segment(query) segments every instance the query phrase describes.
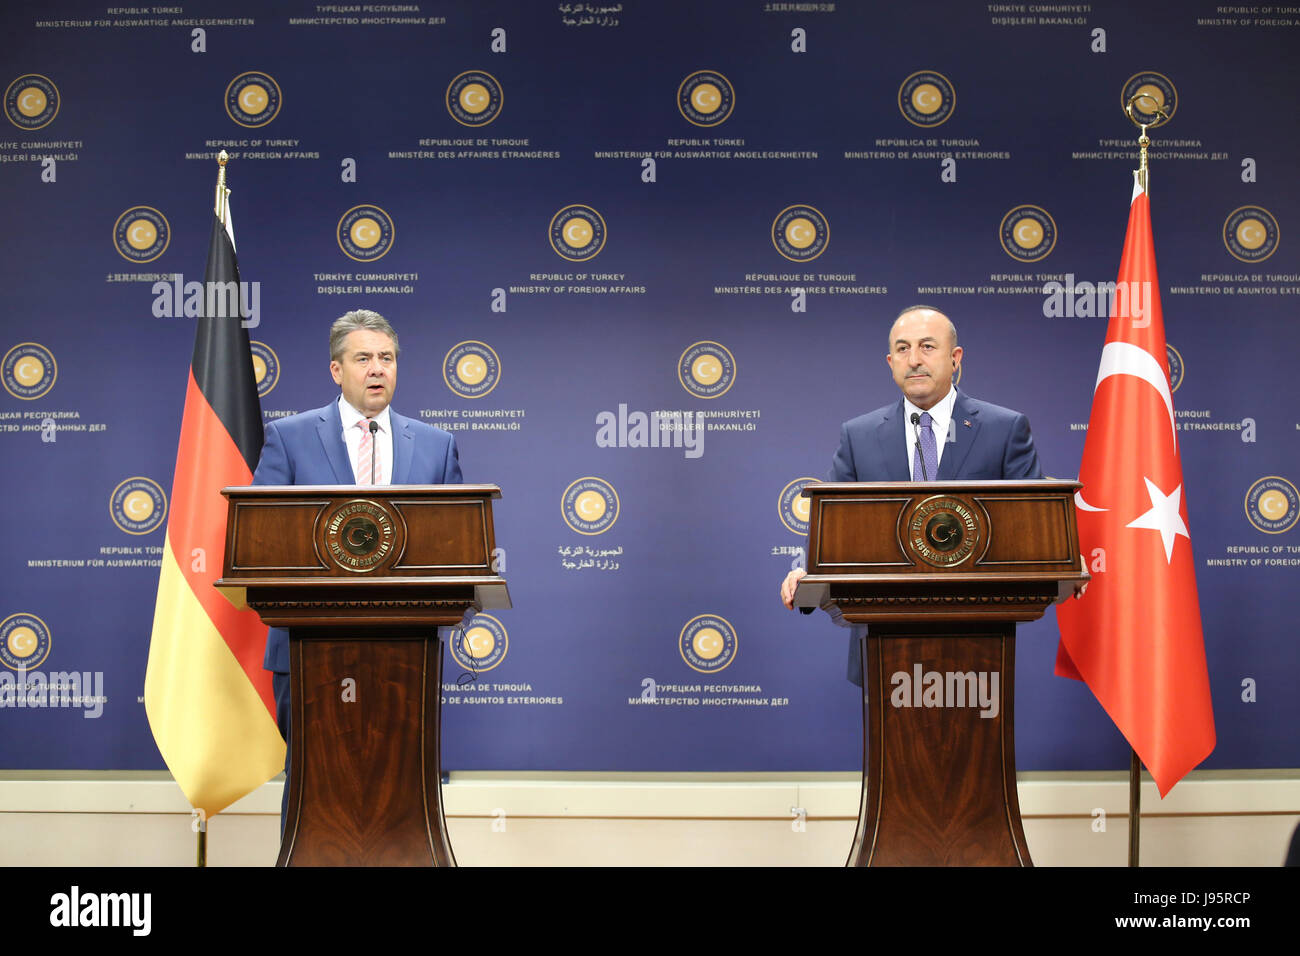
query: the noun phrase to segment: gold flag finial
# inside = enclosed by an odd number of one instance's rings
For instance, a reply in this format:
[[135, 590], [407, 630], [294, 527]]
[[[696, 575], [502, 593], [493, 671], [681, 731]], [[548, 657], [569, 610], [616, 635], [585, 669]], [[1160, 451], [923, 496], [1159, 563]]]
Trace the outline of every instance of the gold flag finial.
[[[1148, 127], [1162, 125], [1170, 119], [1170, 115], [1163, 103], [1149, 93], [1140, 91], [1130, 97], [1125, 107], [1125, 112], [1129, 119], [1140, 128], [1139, 144], [1139, 182], [1144, 192], [1148, 192], [1148, 151], [1151, 141], [1147, 133]], [[1140, 100], [1144, 101], [1141, 111], [1156, 118], [1151, 121], [1144, 121], [1135, 115], [1135, 104]], [[1152, 104], [1152, 108], [1146, 108], [1146, 103]]]
[[214, 206], [215, 212], [220, 221], [224, 224], [226, 215], [226, 202], [229, 192], [225, 184], [225, 167], [229, 159], [228, 153], [223, 148], [218, 155], [217, 159], [219, 167]]

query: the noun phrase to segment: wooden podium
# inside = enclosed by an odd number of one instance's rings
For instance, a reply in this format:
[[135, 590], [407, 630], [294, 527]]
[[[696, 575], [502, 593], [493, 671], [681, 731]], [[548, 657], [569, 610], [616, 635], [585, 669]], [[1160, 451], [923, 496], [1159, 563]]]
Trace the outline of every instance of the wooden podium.
[[1051, 603], [1070, 597], [1076, 584], [1089, 579], [1081, 569], [1073, 495], [1079, 482], [1035, 480], [808, 484], [803, 493], [811, 499], [806, 576], [798, 583], [795, 606], [835, 608], [849, 622], [868, 625], [863, 650], [863, 782], [858, 824], [848, 866], [1032, 865], [1023, 833], [1016, 790], [1013, 709], [1016, 622], [1037, 620]]
[[291, 728], [288, 808], [278, 865], [455, 866], [446, 831], [440, 787], [441, 626], [457, 626], [468, 611], [511, 607], [506, 582], [492, 571], [494, 540], [491, 501], [501, 495], [494, 485], [385, 486], [267, 486], [226, 488], [228, 516], [223, 576], [216, 584], [236, 607], [254, 609], [268, 626], [289, 628], [291, 665]]

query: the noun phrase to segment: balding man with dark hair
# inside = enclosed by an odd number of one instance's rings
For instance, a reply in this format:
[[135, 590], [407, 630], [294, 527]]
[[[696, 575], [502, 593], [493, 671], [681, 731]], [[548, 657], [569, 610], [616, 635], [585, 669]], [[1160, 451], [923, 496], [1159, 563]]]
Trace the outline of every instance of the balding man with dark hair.
[[[898, 401], [842, 424], [840, 444], [826, 479], [833, 482], [1013, 479], [1040, 479], [1041, 473], [1027, 418], [1021, 413], [968, 397], [953, 385], [963, 354], [953, 322], [934, 307], [919, 305], [903, 309], [891, 327], [887, 362], [902, 395]], [[796, 568], [781, 584], [781, 601], [792, 609], [795, 589], [806, 571]], [[862, 683], [860, 651], [856, 632], [850, 643], [848, 679]]]

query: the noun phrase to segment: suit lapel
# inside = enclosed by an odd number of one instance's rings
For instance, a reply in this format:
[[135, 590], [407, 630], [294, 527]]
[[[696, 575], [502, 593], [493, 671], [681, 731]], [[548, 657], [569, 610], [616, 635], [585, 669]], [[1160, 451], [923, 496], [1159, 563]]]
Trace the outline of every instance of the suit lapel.
[[961, 475], [964, 464], [974, 444], [980, 428], [980, 423], [977, 410], [969, 404], [962, 393], [958, 392], [954, 404], [950, 427], [954, 441], [945, 446], [938, 470], [937, 480], [954, 480]]
[[333, 403], [319, 410], [319, 420], [317, 424], [317, 433], [337, 484], [355, 484], [356, 480], [342, 436], [342, 424], [337, 402]]
[[392, 484], [407, 484], [413, 458], [414, 438], [411, 432], [409, 420], [392, 411], [390, 406], [390, 422], [392, 430], [393, 448], [393, 465]]
[[879, 460], [885, 464], [885, 475], [882, 480], [906, 481], [911, 479], [911, 468], [907, 459], [906, 424], [903, 413], [903, 404], [901, 398], [891, 412], [887, 414], [877, 429], [877, 439], [879, 446]]

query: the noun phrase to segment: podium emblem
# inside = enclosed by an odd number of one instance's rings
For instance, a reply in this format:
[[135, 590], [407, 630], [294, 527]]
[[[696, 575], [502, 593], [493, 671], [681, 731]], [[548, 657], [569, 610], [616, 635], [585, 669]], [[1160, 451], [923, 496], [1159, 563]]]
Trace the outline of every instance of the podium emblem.
[[344, 503], [327, 516], [325, 538], [326, 552], [337, 565], [347, 570], [359, 572], [370, 571], [386, 559], [394, 550], [395, 530], [392, 520], [386, 511], [374, 502], [366, 500], [354, 500]]
[[910, 554], [935, 567], [951, 567], [966, 561], [984, 536], [983, 524], [972, 510], [961, 500], [946, 494], [925, 499], [916, 508], [907, 522], [907, 533], [904, 539]]

